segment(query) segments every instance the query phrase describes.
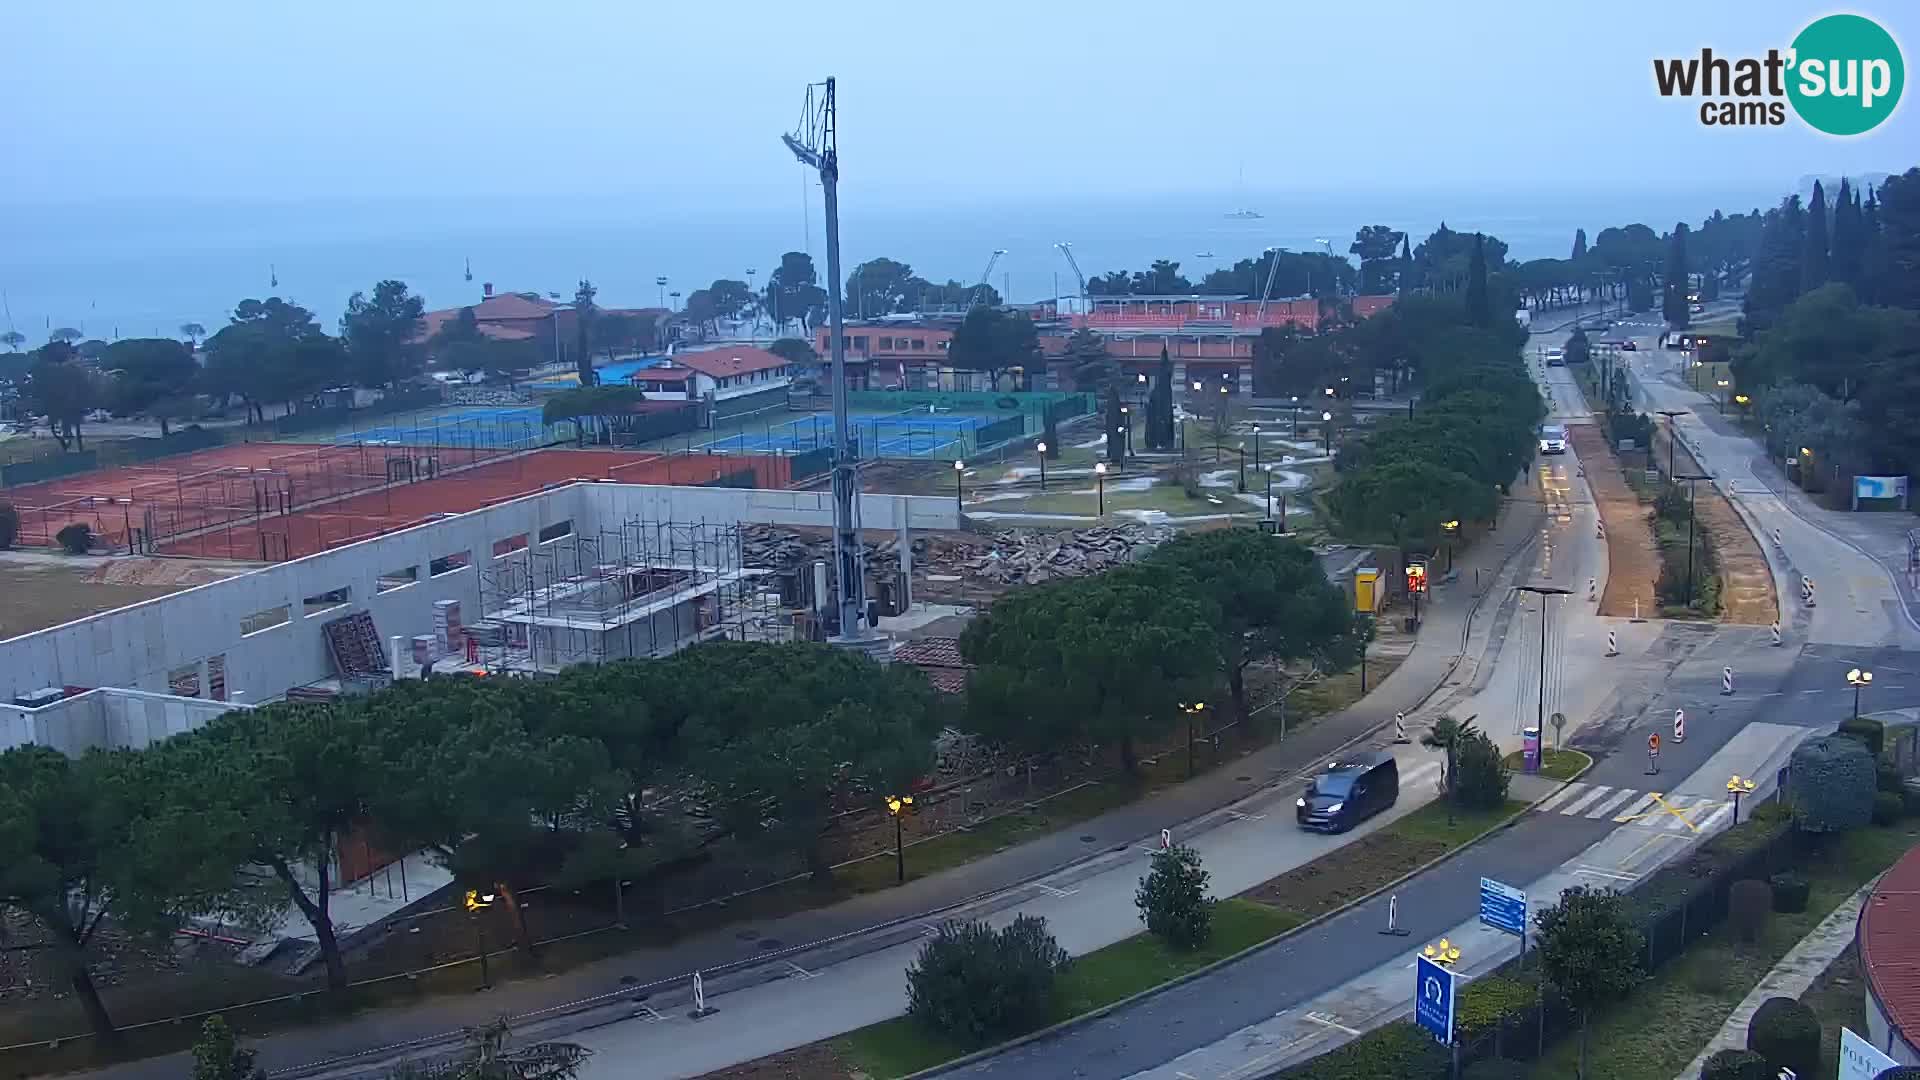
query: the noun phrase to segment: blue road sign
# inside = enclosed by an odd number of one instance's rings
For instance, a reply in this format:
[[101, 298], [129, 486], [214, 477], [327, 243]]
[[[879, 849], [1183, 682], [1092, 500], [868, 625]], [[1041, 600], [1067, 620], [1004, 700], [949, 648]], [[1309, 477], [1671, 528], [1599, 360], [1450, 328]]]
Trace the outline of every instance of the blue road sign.
[[1442, 1044], [1451, 1044], [1453, 1037], [1455, 991], [1455, 977], [1452, 972], [1421, 955], [1416, 960], [1416, 983], [1414, 1001], [1414, 1012], [1417, 1025], [1431, 1034]]
[[1480, 886], [1479, 920], [1486, 925], [1511, 934], [1524, 936], [1527, 913], [1527, 901], [1525, 892], [1492, 879], [1481, 878]]

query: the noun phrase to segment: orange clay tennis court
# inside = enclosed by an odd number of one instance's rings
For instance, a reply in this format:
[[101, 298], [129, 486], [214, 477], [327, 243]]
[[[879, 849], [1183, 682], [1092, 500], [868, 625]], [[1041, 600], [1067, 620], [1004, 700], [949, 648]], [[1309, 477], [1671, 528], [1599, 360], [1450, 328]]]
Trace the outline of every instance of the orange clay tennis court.
[[575, 480], [609, 480], [633, 484], [720, 485], [781, 489], [791, 485], [791, 459], [776, 455], [672, 455], [653, 452], [549, 449], [492, 461], [434, 478], [390, 483], [374, 490], [283, 513], [270, 513], [206, 528], [159, 545], [164, 554], [247, 560], [277, 561], [298, 558], [415, 525], [442, 514], [466, 512]]

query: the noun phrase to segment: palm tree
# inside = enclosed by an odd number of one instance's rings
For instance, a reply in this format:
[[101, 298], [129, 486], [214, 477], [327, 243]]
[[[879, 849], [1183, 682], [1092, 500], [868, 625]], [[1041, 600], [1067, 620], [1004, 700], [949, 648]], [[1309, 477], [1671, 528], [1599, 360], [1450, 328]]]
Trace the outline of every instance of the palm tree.
[[1420, 744], [1430, 749], [1445, 751], [1446, 757], [1444, 776], [1444, 797], [1447, 803], [1450, 826], [1453, 822], [1456, 785], [1455, 780], [1455, 750], [1464, 738], [1473, 731], [1474, 717], [1462, 723], [1449, 716], [1441, 716], [1420, 739]]

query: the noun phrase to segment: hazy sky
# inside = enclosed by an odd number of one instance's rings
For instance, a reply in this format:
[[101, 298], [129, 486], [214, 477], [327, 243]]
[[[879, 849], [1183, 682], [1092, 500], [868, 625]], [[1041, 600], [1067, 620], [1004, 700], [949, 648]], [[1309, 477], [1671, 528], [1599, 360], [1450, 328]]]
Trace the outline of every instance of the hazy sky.
[[[1649, 62], [1711, 47], [1736, 56], [1782, 46], [1825, 6], [1782, 2], [1476, 3], [1211, 0], [1199, 4], [1034, 2], [617, 2], [111, 0], [89, 4], [18, 2], [0, 10], [0, 86], [8, 164], [0, 176], [0, 203], [192, 197], [207, 199], [632, 193], [662, 208], [793, 207], [801, 181], [776, 135], [794, 125], [806, 81], [838, 76], [847, 197], [894, 208], [1234, 189], [1240, 167], [1250, 190], [1648, 189], [1786, 188], [1801, 174], [1905, 169], [1920, 159], [1920, 112], [1911, 100], [1873, 134], [1846, 141], [1804, 128], [1704, 129], [1692, 104], [1657, 98]], [[1856, 9], [1890, 27], [1915, 63], [1920, 10], [1911, 0], [1876, 0]]]

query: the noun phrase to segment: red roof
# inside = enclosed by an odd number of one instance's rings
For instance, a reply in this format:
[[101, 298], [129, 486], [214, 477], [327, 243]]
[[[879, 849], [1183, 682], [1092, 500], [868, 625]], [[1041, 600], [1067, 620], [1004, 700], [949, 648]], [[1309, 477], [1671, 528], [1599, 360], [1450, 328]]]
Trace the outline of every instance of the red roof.
[[910, 640], [899, 645], [892, 654], [893, 660], [920, 668], [934, 688], [946, 693], [961, 693], [966, 689], [968, 674], [973, 668], [961, 655], [956, 638], [934, 637]]
[[1920, 922], [1920, 847], [1915, 847], [1884, 874], [1864, 904], [1856, 931], [1860, 955], [1869, 988], [1892, 1024], [1909, 1043], [1920, 1037], [1920, 935], [1913, 931]]
[[789, 361], [767, 351], [751, 347], [723, 346], [715, 349], [675, 355], [676, 363], [713, 378], [731, 377], [761, 371], [789, 367]]
[[[507, 293], [499, 294], [472, 305], [478, 329], [481, 334], [492, 339], [507, 341], [532, 339], [536, 334], [525, 326], [505, 325], [549, 318], [558, 305], [546, 300]], [[415, 336], [414, 341], [428, 341], [446, 325], [459, 317], [462, 306], [425, 312], [420, 333]]]
[[628, 381], [634, 383], [649, 382], [685, 382], [695, 373], [691, 368], [668, 365], [661, 365], [654, 367], [641, 369], [633, 372]]
[[1391, 295], [1362, 295], [1353, 298], [1351, 304], [1352, 311], [1357, 318], [1364, 318], [1369, 317], [1391, 306], [1395, 298]]

